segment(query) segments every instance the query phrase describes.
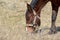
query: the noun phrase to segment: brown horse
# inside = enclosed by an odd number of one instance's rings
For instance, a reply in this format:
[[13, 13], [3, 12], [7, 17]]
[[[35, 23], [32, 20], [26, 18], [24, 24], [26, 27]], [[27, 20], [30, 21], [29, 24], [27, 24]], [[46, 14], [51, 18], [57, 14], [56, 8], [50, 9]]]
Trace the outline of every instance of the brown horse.
[[26, 29], [28, 32], [32, 32], [35, 31], [38, 26], [40, 26], [41, 22], [39, 16], [40, 18], [40, 14], [41, 10], [47, 3], [48, 2], [50, 1], [52, 6], [52, 18], [51, 22], [52, 20], [51, 25], [50, 33], [56, 33], [57, 31], [56, 32], [56, 27], [55, 22], [57, 17], [58, 11], [58, 9], [60, 5], [60, 0], [32, 0], [30, 4], [27, 3], [27, 7], [26, 16]]

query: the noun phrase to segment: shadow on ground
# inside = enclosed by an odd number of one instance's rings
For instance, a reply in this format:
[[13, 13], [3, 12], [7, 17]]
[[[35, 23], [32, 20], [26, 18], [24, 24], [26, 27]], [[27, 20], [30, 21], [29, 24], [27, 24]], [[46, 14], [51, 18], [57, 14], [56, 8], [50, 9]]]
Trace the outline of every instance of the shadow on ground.
[[60, 32], [60, 26], [58, 26], [57, 29], [58, 32]]
[[[45, 27], [40, 29], [39, 29], [35, 31], [36, 33], [39, 32], [43, 32], [47, 30], [50, 30], [50, 28]], [[59, 31], [60, 33], [60, 26], [58, 26], [56, 28], [58, 33]]]

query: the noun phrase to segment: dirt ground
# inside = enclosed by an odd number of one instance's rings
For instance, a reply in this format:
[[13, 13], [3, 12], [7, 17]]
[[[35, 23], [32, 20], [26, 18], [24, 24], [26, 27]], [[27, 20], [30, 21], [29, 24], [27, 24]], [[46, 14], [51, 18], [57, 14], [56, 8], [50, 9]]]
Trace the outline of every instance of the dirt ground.
[[[41, 30], [43, 31], [41, 33], [31, 34], [27, 34], [25, 30], [25, 25], [26, 27], [25, 20], [25, 15], [26, 9], [26, 5], [25, 1], [27, 1], [29, 4], [31, 0], [0, 0], [0, 40], [60, 40], [60, 32], [59, 31], [55, 34], [50, 35], [48, 34], [49, 30], [50, 29], [45, 29], [44, 28], [50, 28], [51, 26], [51, 21], [52, 9], [51, 11], [52, 7], [51, 9], [51, 4], [49, 1], [43, 9], [42, 8], [41, 15], [41, 26], [39, 26], [43, 29], [44, 29], [45, 30]], [[59, 10], [56, 22], [56, 25], [59, 29], [60, 27], [60, 13], [59, 15], [60, 11], [60, 8]]]

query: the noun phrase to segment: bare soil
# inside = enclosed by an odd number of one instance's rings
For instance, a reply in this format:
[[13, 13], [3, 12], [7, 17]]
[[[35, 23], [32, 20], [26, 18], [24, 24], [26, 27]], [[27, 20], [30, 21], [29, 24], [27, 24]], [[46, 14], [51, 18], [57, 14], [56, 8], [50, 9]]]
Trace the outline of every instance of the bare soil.
[[[50, 35], [49, 33], [48, 35], [49, 29], [46, 29], [51, 27], [51, 21], [52, 9], [51, 11], [52, 7], [51, 9], [51, 4], [49, 1], [43, 9], [42, 8], [41, 15], [41, 24], [40, 28], [45, 29], [41, 31], [43, 32], [41, 32], [32, 34], [29, 33], [29, 34], [26, 33], [25, 28], [26, 24], [25, 23], [25, 14], [27, 7], [26, 9], [26, 5], [25, 1], [27, 1], [29, 4], [31, 0], [0, 0], [0, 40], [60, 40], [60, 31], [59, 31], [55, 34]], [[59, 8], [58, 17], [57, 15], [56, 25], [59, 30], [60, 27], [60, 16], [59, 12], [60, 14], [60, 10]]]

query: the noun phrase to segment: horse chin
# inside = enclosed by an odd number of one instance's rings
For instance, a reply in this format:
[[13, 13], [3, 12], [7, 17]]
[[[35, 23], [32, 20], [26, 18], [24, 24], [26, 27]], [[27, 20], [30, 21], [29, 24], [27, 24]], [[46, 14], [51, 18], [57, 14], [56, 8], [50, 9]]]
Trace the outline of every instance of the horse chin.
[[33, 31], [35, 30], [31, 27], [26, 27], [26, 31], [29, 33], [35, 32]]

